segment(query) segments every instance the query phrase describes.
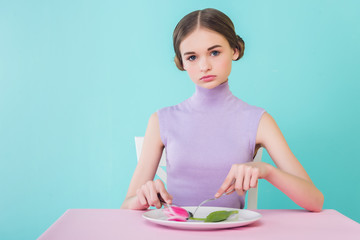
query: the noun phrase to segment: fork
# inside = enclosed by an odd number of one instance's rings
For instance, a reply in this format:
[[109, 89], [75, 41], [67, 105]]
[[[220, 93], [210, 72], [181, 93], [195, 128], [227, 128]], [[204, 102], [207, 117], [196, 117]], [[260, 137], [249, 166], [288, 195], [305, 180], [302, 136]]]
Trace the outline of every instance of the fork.
[[157, 195], [159, 199], [161, 204], [165, 206], [170, 208], [172, 205], [172, 204], [165, 203], [167, 202], [161, 197], [160, 193], [157, 194]]
[[207, 199], [200, 203], [193, 213], [193, 215], [194, 217], [196, 212], [200, 207], [201, 206], [206, 203], [210, 201], [216, 200], [217, 199], [225, 195], [228, 195], [235, 191], [235, 189], [232, 190], [228, 192], [223, 193], [223, 194], [218, 197], [214, 197], [214, 198]]

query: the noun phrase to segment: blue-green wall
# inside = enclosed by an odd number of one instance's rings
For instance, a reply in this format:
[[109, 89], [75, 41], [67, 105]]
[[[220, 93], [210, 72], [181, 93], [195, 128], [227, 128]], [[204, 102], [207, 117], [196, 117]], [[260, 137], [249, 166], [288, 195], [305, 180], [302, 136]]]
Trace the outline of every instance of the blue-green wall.
[[[119, 208], [125, 196], [136, 162], [134, 136], [144, 134], [149, 116], [159, 108], [179, 103], [190, 96], [194, 90], [193, 84], [185, 72], [178, 71], [173, 63], [172, 32], [179, 19], [191, 11], [214, 6], [229, 15], [235, 23], [238, 33], [246, 42], [245, 58], [234, 64], [229, 84], [233, 93], [249, 103], [263, 107], [275, 118], [294, 153], [306, 169], [314, 182], [325, 195], [324, 208], [334, 209], [360, 222], [359, 159], [359, 132], [360, 33], [358, 11], [360, 4], [356, 1], [197, 1], [190, 0], [174, 1], [79, 1], [8, 1], [2, 0], [0, 6], [0, 239], [35, 239], [69, 208]], [[298, 208], [287, 197], [263, 180], [260, 185], [259, 208]], [[271, 162], [269, 156], [265, 154], [264, 161]]]

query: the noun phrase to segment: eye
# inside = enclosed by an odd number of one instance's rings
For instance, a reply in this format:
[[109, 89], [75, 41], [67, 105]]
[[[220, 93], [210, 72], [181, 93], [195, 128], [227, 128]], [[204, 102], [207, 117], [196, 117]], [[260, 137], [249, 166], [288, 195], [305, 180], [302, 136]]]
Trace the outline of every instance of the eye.
[[217, 56], [221, 53], [218, 51], [212, 51], [211, 54], [211, 56]]
[[192, 61], [194, 61], [196, 58], [197, 57], [193, 55], [189, 57], [188, 56], [187, 60]]

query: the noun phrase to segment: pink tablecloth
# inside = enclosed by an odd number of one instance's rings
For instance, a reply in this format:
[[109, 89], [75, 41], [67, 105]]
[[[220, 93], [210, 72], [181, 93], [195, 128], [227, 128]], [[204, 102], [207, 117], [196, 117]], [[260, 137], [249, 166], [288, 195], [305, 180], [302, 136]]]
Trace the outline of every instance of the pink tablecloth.
[[153, 223], [149, 222], [142, 217], [143, 211], [126, 210], [116, 209], [70, 209], [65, 212], [52, 226], [39, 237], [40, 240], [53, 240], [58, 239], [67, 240], [118, 239], [135, 239], [158, 240], [165, 239], [170, 240], [179, 239], [183, 240], [190, 239], [207, 239], [205, 240], [217, 239], [293, 239], [311, 240], [316, 238], [325, 240], [334, 239], [340, 240], [351, 239], [360, 239], [360, 224], [343, 215], [335, 210], [324, 210], [319, 213], [313, 213], [302, 210], [255, 210], [263, 215], [260, 220], [250, 225], [231, 229], [199, 231], [181, 230], [160, 226]]

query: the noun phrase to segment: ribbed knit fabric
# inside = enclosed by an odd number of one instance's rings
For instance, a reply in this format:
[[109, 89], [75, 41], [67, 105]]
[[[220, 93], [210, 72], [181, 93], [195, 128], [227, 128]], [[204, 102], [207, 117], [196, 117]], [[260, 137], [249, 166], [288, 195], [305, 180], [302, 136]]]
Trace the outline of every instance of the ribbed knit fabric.
[[[223, 182], [233, 164], [250, 162], [254, 153], [256, 137], [259, 121], [265, 110], [248, 104], [236, 97], [230, 91], [228, 81], [212, 89], [207, 89], [196, 85], [196, 91], [190, 98], [176, 105], [159, 109], [157, 113], [159, 119], [161, 139], [165, 146], [167, 157], [167, 190], [173, 197], [173, 204], [180, 206], [196, 206], [206, 199], [213, 197]], [[239, 208], [244, 208], [244, 197], [241, 197], [234, 193], [209, 202], [204, 206], [217, 206]]]

